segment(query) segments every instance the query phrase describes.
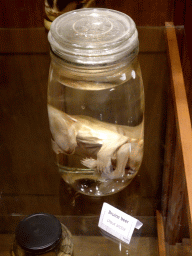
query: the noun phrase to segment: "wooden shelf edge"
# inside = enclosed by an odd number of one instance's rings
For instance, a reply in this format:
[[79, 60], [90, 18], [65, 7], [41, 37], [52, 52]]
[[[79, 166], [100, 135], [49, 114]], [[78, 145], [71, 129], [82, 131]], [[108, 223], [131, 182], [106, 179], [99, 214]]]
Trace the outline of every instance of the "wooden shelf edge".
[[165, 239], [164, 226], [162, 214], [157, 210], [156, 212], [157, 222], [157, 226], [158, 242], [159, 256], [166, 256], [166, 252]]
[[182, 68], [180, 58], [177, 40], [175, 28], [173, 22], [165, 22], [167, 40], [168, 50], [168, 54], [170, 66], [171, 78], [173, 95], [176, 113], [177, 131], [181, 143], [181, 147], [184, 167], [185, 175], [186, 187], [188, 199], [188, 208], [189, 212], [188, 214], [190, 237], [192, 242], [192, 224], [191, 226], [192, 220], [192, 159], [191, 155], [192, 149], [192, 133], [190, 116], [186, 93], [184, 80]]

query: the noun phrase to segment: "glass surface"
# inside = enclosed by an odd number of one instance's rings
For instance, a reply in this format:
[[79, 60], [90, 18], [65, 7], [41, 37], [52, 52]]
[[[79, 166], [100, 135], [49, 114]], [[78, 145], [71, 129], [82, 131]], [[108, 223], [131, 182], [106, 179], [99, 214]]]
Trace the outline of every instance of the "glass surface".
[[133, 20], [127, 15], [118, 11], [101, 8], [84, 8], [81, 9], [65, 13], [53, 21], [48, 37], [52, 49], [55, 54], [68, 61], [75, 63], [94, 65], [103, 64], [108, 64], [119, 60], [131, 53], [138, 45], [138, 34]]
[[[52, 56], [52, 63], [50, 69], [50, 75], [48, 89], [48, 109], [50, 129], [52, 134], [52, 147], [57, 156], [58, 169], [64, 180], [76, 190], [84, 194], [92, 196], [103, 196], [115, 193], [123, 189], [131, 182], [138, 172], [140, 167], [143, 155], [144, 105], [144, 96], [142, 79], [139, 66], [137, 59], [122, 68], [116, 67], [112, 70], [106, 67], [105, 70], [94, 67], [94, 72], [87, 67], [79, 71], [79, 68], [70, 65], [66, 67], [64, 63], [60, 69], [55, 60], [56, 56]], [[106, 80], [111, 77], [109, 73], [113, 73], [113, 77], [110, 82]], [[73, 67], [74, 76], [70, 73]], [[125, 81], [120, 81], [123, 76]]]
[[[10, 38], [16, 38], [12, 41], [3, 42], [6, 49], [2, 48], [0, 58], [2, 65], [1, 71], [0, 106], [0, 181], [0, 255], [8, 255], [12, 244], [14, 231], [17, 224], [24, 216], [39, 212], [46, 212], [55, 215], [72, 233], [74, 240], [74, 255], [139, 255], [158, 255], [155, 212], [159, 207], [161, 199], [161, 183], [163, 160], [164, 137], [167, 91], [169, 83], [169, 76], [166, 53], [166, 47], [164, 35], [164, 28], [158, 27], [139, 27], [140, 49], [139, 57], [144, 83], [146, 107], [145, 112], [145, 145], [143, 162], [139, 173], [128, 187], [116, 194], [100, 198], [90, 197], [77, 193], [63, 181], [57, 170], [56, 161], [51, 148], [49, 126], [47, 110], [47, 86], [50, 61], [47, 37], [36, 36], [36, 29], [19, 30], [8, 30], [9, 36], [20, 34], [24, 35], [17, 40], [17, 36]], [[130, 245], [126, 247], [119, 243], [103, 236], [98, 227], [99, 214], [104, 201], [137, 218], [144, 224], [140, 231], [135, 230]], [[38, 30], [38, 35], [45, 33], [43, 28]], [[42, 45], [46, 45], [46, 50], [41, 49]], [[29, 43], [33, 37], [33, 45]], [[22, 42], [21, 38], [26, 38]]]
[[50, 128], [52, 136], [52, 146], [57, 158], [58, 168], [64, 180], [79, 192], [91, 196], [105, 196], [118, 192], [130, 184], [140, 168], [143, 156], [144, 132], [144, 90], [141, 72], [137, 57], [138, 51], [138, 33], [132, 18], [120, 12], [97, 8], [98, 9], [83, 9], [67, 13], [60, 16], [53, 22], [48, 36], [51, 48], [54, 53], [51, 53], [51, 61], [48, 84], [48, 112]]

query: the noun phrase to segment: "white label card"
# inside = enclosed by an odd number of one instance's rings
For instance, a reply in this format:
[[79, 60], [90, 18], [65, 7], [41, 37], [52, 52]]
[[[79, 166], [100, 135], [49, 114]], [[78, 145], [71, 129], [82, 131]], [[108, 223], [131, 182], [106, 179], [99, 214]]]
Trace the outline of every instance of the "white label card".
[[130, 243], [131, 239], [133, 233], [135, 228], [139, 229], [142, 227], [143, 223], [129, 215], [110, 205], [104, 202], [101, 212], [98, 226], [105, 231], [115, 237], [119, 239], [128, 244]]

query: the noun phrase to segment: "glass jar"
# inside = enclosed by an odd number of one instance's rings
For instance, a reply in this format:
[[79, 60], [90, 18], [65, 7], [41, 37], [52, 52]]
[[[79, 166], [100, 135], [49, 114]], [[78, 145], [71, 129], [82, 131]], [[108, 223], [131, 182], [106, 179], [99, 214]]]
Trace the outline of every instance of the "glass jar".
[[118, 192], [127, 186], [137, 174], [141, 164], [143, 155], [144, 127], [144, 92], [140, 68], [137, 57], [139, 45], [138, 40], [138, 33], [134, 21], [128, 16], [120, 12], [103, 8], [91, 9], [87, 8], [69, 12], [56, 18], [52, 24], [48, 37], [51, 48], [51, 60], [48, 87], [48, 113], [53, 149], [56, 154], [57, 164], [63, 179], [77, 191], [90, 196], [104, 196]]
[[49, 256], [71, 256], [73, 252], [72, 236], [69, 230], [62, 224], [59, 221], [55, 216], [49, 214], [41, 213], [37, 213], [39, 214], [34, 214], [27, 217], [20, 222], [17, 227], [15, 233], [15, 238], [11, 252], [11, 256], [30, 256], [34, 255]]

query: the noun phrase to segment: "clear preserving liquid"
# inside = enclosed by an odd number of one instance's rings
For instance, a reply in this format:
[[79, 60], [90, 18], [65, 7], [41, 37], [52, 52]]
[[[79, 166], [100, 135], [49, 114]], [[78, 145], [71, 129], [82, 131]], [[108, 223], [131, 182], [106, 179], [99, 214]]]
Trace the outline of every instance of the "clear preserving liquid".
[[[89, 89], [74, 87], [69, 86], [56, 80], [52, 80], [49, 86], [48, 97], [48, 103], [55, 108], [55, 113], [63, 119], [67, 119], [68, 121], [64, 130], [71, 133], [69, 136], [63, 133], [61, 137], [66, 137], [60, 145], [60, 151], [57, 155], [57, 164], [64, 180], [71, 185], [78, 191], [86, 195], [101, 196], [115, 193], [128, 185], [137, 173], [141, 163], [143, 154], [143, 129], [144, 119], [143, 115], [144, 109], [144, 99], [142, 83], [139, 76], [130, 79], [121, 85], [104, 88], [98, 88], [96, 82], [91, 90]], [[75, 149], [68, 155], [66, 143], [70, 148], [70, 140], [75, 139], [76, 143]], [[57, 145], [60, 142], [56, 141]]]

